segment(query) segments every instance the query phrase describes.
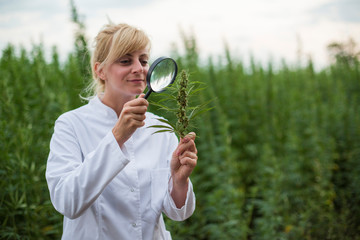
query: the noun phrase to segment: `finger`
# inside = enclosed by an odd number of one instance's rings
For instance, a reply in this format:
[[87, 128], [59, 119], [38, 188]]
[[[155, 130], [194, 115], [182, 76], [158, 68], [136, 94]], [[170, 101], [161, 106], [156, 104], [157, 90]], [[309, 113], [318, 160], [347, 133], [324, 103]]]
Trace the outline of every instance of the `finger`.
[[197, 151], [195, 143], [193, 140], [188, 140], [188, 142], [183, 142], [179, 144], [177, 149], [176, 151], [176, 155], [179, 156], [185, 152], [186, 151], [194, 152], [197, 153]]
[[148, 101], [144, 98], [138, 98], [134, 99], [130, 101], [129, 101], [124, 105], [127, 106], [147, 106], [149, 105]]
[[139, 106], [135, 106], [127, 107], [126, 111], [129, 113], [138, 114], [145, 114], [147, 110], [147, 106], [143, 105]]
[[146, 94], [142, 93], [137, 97], [140, 98], [144, 98], [146, 96], [144, 95]]
[[133, 99], [132, 104], [134, 106], [147, 106], [149, 105], [148, 101], [144, 98], [138, 98], [134, 100]]
[[191, 140], [195, 141], [196, 135], [194, 132], [189, 132], [191, 133], [188, 133], [185, 137], [181, 139], [181, 142], [187, 143], [190, 139]]
[[186, 143], [185, 144], [186, 151], [189, 151], [197, 153], [196, 145], [194, 141], [194, 140], [191, 139]]
[[144, 114], [131, 114], [130, 119], [137, 121], [144, 121], [146, 119], [146, 115]]
[[133, 110], [131, 109], [125, 109], [127, 110], [123, 110], [119, 118], [120, 120], [121, 121], [125, 123], [130, 123], [132, 121], [144, 121], [146, 118], [146, 114], [144, 112], [138, 113], [130, 112]]
[[141, 127], [145, 125], [145, 121], [140, 119], [132, 118], [134, 119], [132, 119], [128, 122], [127, 126], [131, 128], [134, 127], [136, 128]]
[[181, 161], [182, 158], [189, 158], [197, 160], [197, 158], [198, 158], [196, 153], [187, 151], [185, 152], [179, 157], [180, 161]]
[[189, 138], [195, 141], [196, 137], [196, 133], [195, 132], [192, 132], [188, 133], [185, 137]]
[[194, 169], [197, 163], [197, 158], [183, 157], [185, 158], [181, 158], [180, 161], [181, 165], [184, 166], [184, 165], [190, 167], [192, 169]]
[[147, 100], [148, 99], [143, 98], [145, 97], [145, 94], [141, 93], [143, 94], [140, 94], [138, 98], [135, 100], [138, 100], [140, 104], [144, 104], [144, 105], [148, 106], [149, 104]]

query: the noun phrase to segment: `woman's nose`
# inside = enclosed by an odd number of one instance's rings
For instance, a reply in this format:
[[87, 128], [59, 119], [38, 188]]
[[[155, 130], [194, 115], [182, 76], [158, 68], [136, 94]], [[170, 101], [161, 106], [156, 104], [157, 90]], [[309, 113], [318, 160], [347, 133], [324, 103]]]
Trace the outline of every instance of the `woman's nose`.
[[143, 68], [144, 68], [141, 63], [140, 61], [134, 61], [133, 70], [134, 73], [141, 73], [143, 72]]

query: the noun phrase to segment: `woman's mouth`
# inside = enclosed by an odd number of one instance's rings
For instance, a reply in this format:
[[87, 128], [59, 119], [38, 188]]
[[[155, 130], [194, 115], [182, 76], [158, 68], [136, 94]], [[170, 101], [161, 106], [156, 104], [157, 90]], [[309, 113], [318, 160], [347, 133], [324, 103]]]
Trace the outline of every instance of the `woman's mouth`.
[[131, 79], [133, 80], [128, 80], [128, 82], [135, 83], [142, 83], [145, 81], [142, 79]]

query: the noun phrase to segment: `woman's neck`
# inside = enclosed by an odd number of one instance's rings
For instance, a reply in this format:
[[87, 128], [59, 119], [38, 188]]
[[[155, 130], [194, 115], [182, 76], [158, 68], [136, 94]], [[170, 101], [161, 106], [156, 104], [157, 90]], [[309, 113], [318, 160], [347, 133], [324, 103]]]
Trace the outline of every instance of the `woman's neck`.
[[99, 97], [103, 104], [107, 105], [115, 111], [118, 117], [119, 117], [125, 103], [131, 100], [135, 99], [135, 97], [133, 96], [116, 96], [116, 97], [113, 95], [104, 93], [104, 95], [100, 96]]

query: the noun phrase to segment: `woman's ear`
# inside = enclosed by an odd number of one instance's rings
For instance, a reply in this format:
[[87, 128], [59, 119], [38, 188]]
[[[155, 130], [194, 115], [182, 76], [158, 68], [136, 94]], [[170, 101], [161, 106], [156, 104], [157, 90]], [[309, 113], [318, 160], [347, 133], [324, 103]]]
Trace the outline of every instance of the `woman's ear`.
[[98, 77], [102, 80], [105, 80], [106, 78], [106, 76], [104, 72], [103, 67], [100, 67], [101, 63], [100, 62], [96, 62], [94, 66], [95, 73], [96, 73]]

